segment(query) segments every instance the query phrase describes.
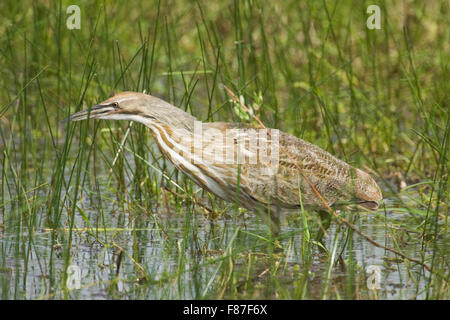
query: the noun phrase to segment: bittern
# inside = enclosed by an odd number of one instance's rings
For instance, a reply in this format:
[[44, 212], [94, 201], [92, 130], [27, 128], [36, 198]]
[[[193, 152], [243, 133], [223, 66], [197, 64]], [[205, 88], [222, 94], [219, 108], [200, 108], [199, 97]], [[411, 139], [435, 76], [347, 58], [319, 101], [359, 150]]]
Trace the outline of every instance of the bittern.
[[329, 153], [314, 145], [287, 133], [273, 129], [268, 129], [261, 134], [254, 127], [240, 123], [215, 122], [205, 123], [199, 121], [190, 114], [154, 96], [136, 92], [122, 92], [89, 109], [75, 113], [68, 119], [75, 121], [90, 119], [125, 120], [139, 122], [150, 129], [161, 152], [180, 170], [192, 179], [196, 184], [222, 199], [231, 202], [237, 202], [240, 206], [252, 211], [269, 211], [273, 217], [281, 211], [303, 208], [324, 211], [331, 206], [341, 203], [357, 204], [372, 210], [376, 209], [383, 197], [379, 187], [369, 174], [338, 159]]

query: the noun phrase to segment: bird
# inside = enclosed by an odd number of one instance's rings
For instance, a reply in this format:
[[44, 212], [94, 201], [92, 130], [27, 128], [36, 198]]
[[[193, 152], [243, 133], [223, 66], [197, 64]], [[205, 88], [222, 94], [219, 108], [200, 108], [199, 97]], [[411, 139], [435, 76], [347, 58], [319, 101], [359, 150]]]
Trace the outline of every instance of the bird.
[[251, 124], [223, 122], [202, 122], [192, 115], [157, 97], [145, 93], [126, 91], [115, 95], [93, 107], [72, 114], [67, 120], [78, 121], [89, 119], [122, 120], [138, 122], [149, 128], [161, 152], [176, 168], [184, 173], [202, 188], [222, 199], [254, 212], [268, 212], [272, 222], [277, 225], [279, 213], [303, 208], [323, 212], [331, 207], [343, 204], [355, 204], [370, 210], [376, 210], [383, 199], [381, 189], [372, 177], [364, 171], [354, 167], [315, 145], [295, 136], [277, 129], [258, 128]]

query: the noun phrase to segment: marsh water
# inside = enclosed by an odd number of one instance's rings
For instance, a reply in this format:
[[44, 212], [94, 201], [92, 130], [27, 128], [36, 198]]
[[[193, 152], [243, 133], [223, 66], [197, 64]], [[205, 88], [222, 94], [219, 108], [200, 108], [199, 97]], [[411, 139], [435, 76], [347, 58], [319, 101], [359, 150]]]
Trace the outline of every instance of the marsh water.
[[[73, 210], [73, 192], [68, 182], [60, 210], [60, 227], [53, 229], [47, 203], [50, 196], [46, 183], [22, 195], [12, 193], [13, 172], [4, 182], [3, 189], [9, 189], [0, 210], [1, 224], [0, 237], [0, 298], [5, 299], [192, 299], [206, 298], [319, 299], [367, 298], [388, 299], [425, 299], [429, 291], [429, 274], [420, 266], [403, 260], [382, 248], [375, 246], [333, 220], [324, 239], [325, 253], [313, 239], [318, 230], [315, 213], [308, 213], [307, 232], [300, 212], [284, 216], [279, 239], [271, 239], [271, 234], [261, 218], [221, 202], [215, 203], [223, 212], [220, 217], [211, 217], [199, 206], [167, 192], [162, 192], [163, 197], [140, 204], [128, 194], [131, 189], [128, 181], [123, 197], [111, 186], [110, 173], [106, 163], [99, 162], [94, 185], [81, 187]], [[401, 250], [407, 256], [420, 259], [433, 255], [434, 250], [444, 250], [448, 244], [443, 237], [435, 242], [439, 248], [425, 245], [410, 213], [396, 209], [396, 199], [389, 199], [389, 191], [385, 190], [386, 203], [376, 212], [352, 210], [342, 213], [363, 232], [378, 243]], [[193, 186], [193, 194], [207, 202], [208, 196]], [[403, 200], [415, 196], [406, 193]], [[173, 171], [170, 166], [165, 169], [171, 175]]]

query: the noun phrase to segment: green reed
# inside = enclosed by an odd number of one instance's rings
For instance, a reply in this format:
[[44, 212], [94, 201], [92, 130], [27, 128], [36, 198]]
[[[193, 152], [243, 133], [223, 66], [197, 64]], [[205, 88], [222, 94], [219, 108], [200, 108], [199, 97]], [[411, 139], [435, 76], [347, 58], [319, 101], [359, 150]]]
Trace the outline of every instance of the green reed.
[[[2, 299], [46, 298], [67, 299], [75, 298], [196, 299], [218, 298], [321, 299], [449, 299], [448, 234], [450, 108], [448, 104], [449, 80], [449, 8], [447, 2], [397, 4], [380, 1], [382, 30], [366, 29], [368, 2], [315, 1], [271, 3], [251, 0], [218, 2], [197, 0], [193, 2], [131, 1], [125, 10], [117, 3], [81, 2], [81, 30], [67, 30], [67, 0], [50, 4], [7, 1], [0, 3], [0, 64], [2, 72], [0, 96], [0, 289]], [[158, 151], [147, 129], [139, 124], [102, 121], [59, 123], [69, 114], [95, 104], [117, 92], [126, 90], [143, 91], [161, 97], [204, 121], [248, 121], [237, 114], [224, 86], [246, 101], [267, 127], [279, 128], [318, 145], [355, 166], [368, 169], [382, 186], [386, 203], [372, 214], [349, 208], [338, 213], [377, 241], [431, 265], [433, 273], [372, 245], [333, 219], [322, 243], [316, 237], [323, 222], [316, 213], [303, 209], [284, 218], [281, 235], [273, 237], [264, 221], [200, 190], [166, 161]], [[382, 290], [367, 289], [368, 265], [382, 266]], [[69, 265], [80, 265], [84, 276], [81, 290], [67, 287]]]

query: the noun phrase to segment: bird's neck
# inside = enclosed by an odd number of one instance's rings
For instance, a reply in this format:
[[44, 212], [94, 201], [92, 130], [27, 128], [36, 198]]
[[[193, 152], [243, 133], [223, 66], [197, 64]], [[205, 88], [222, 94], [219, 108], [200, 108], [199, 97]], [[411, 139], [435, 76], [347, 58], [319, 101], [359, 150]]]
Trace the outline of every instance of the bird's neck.
[[187, 121], [179, 122], [174, 125], [173, 118], [170, 124], [166, 121], [157, 120], [145, 121], [141, 122], [151, 130], [152, 134], [162, 153], [175, 163], [177, 158], [182, 157], [187, 161], [191, 161], [192, 157], [194, 141], [194, 121], [196, 121], [194, 117], [193, 117]]

